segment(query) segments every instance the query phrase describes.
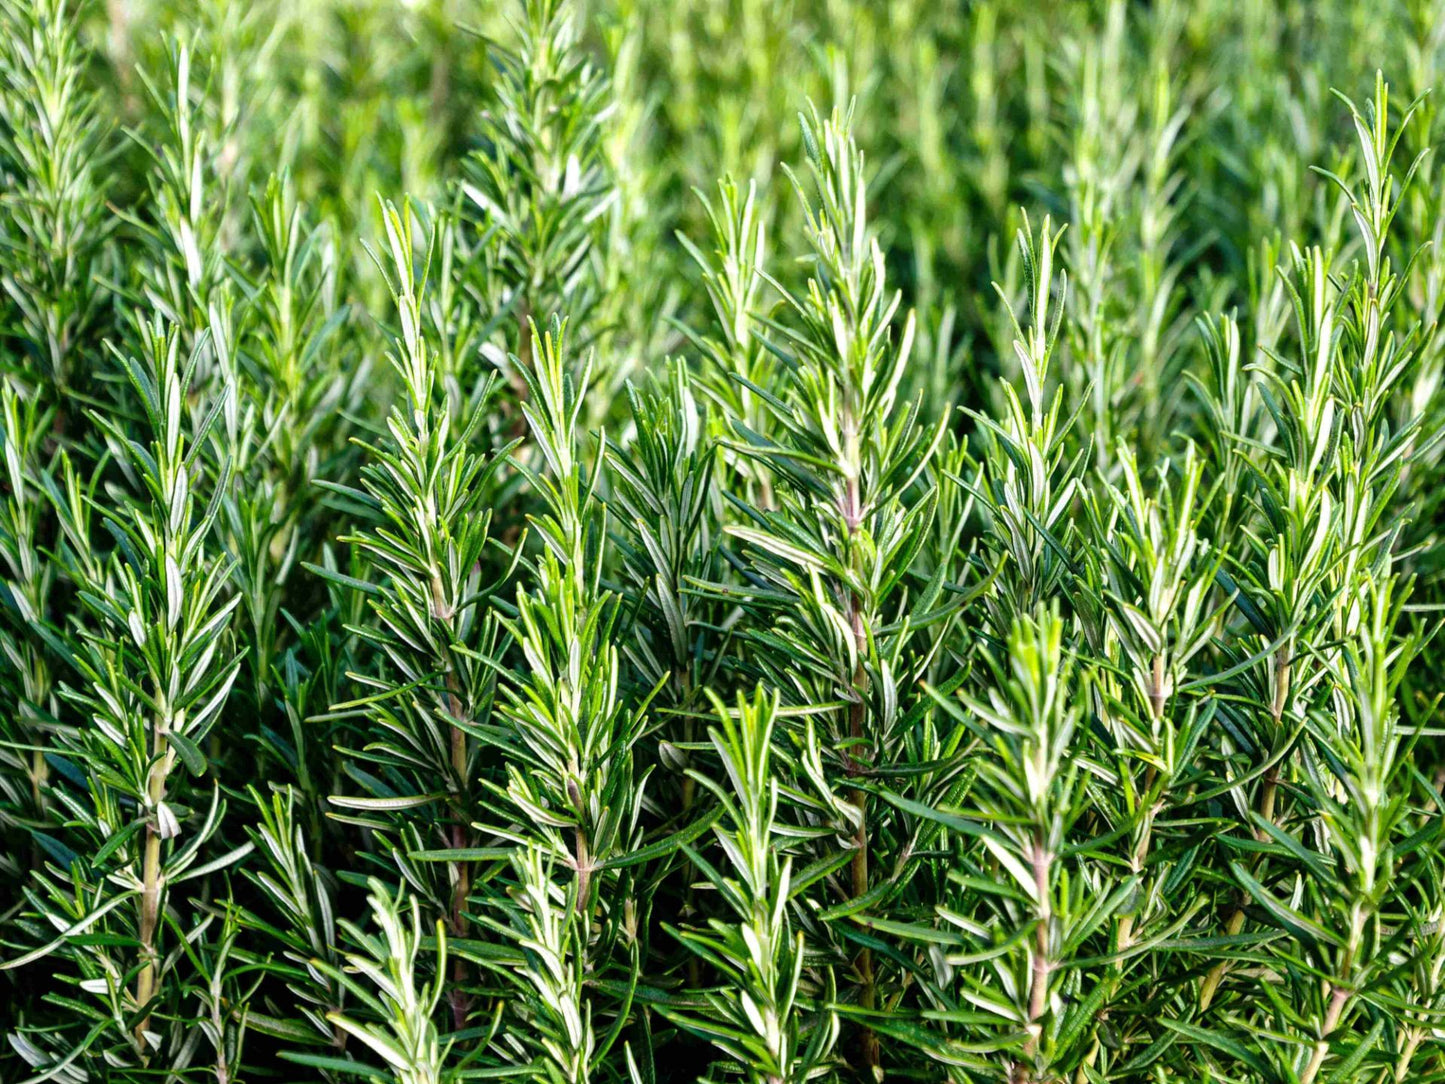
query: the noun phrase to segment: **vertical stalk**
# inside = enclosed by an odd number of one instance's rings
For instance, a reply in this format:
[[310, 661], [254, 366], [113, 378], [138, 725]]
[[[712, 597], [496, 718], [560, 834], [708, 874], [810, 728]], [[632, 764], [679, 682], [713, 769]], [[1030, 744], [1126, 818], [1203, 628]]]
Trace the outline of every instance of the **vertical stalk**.
[[[869, 888], [869, 842], [867, 794], [861, 789], [854, 789], [850, 798], [858, 811], [858, 825], [855, 835], [855, 848], [851, 865], [852, 894], [855, 899], [865, 895]], [[876, 989], [871, 950], [865, 946], [859, 952], [856, 963], [860, 978], [859, 1006], [868, 1012], [876, 1009]], [[860, 1057], [869, 1076], [876, 1077], [881, 1063], [881, 1051], [877, 1037], [872, 1028], [864, 1024], [859, 1033]], [[855, 739], [863, 736], [864, 705], [860, 699], [850, 709], [850, 730]], [[866, 680], [861, 662], [855, 675], [855, 691], [861, 694], [866, 688], [866, 684], [860, 688], [857, 682]]]
[[[683, 822], [687, 821], [696, 796], [696, 780], [689, 774], [684, 777], [681, 793], [681, 810]], [[701, 958], [695, 953], [690, 953], [686, 965], [688, 988], [698, 989], [702, 983]], [[684, 669], [674, 669], [674, 676], [682, 690], [679, 702], [690, 707], [692, 695], [691, 673]], [[696, 739], [696, 722], [689, 713], [683, 719], [682, 724], [684, 741], [690, 745]], [[690, 879], [684, 893], [684, 912], [690, 914], [695, 907], [696, 891]]]
[[587, 921], [590, 917], [590, 903], [591, 875], [593, 871], [589, 842], [584, 824], [585, 810], [580, 791], [576, 782], [570, 777], [567, 781], [567, 791], [579, 819], [574, 831], [574, 863], [576, 876], [577, 896], [575, 906], [578, 917]]
[[[1291, 671], [1291, 658], [1287, 648], [1281, 650], [1275, 661], [1275, 689], [1271, 711], [1274, 725], [1277, 731], [1287, 705]], [[1265, 773], [1256, 807], [1260, 817], [1269, 822], [1274, 821], [1279, 774], [1277, 765]], [[1201, 1012], [1207, 1011], [1227, 969], [1227, 961], [1220, 960], [1210, 971], [1201, 987], [1198, 1004]], [[1246, 916], [1242, 903], [1233, 913], [1226, 926], [1226, 935], [1234, 936], [1241, 932]], [[1264, 834], [1259, 830], [1255, 830], [1256, 837], [1262, 839]]]
[[579, 917], [587, 918], [590, 912], [589, 903], [592, 867], [589, 847], [586, 834], [580, 824], [575, 830], [575, 852], [577, 879], [577, 896], [576, 907]]
[[[166, 739], [167, 727], [165, 721], [159, 719], [155, 723], [153, 737], [153, 759], [147, 782], [148, 795], [152, 809], [156, 811], [146, 822], [142, 865], [142, 890], [139, 919], [139, 933], [141, 964], [136, 981], [135, 995], [138, 1008], [143, 1009], [155, 995], [158, 976], [156, 942], [162, 888], [161, 835], [158, 810], [165, 797], [167, 776], [174, 756]], [[144, 1034], [149, 1027], [150, 1017], [147, 1012], [137, 1024], [134, 1034], [138, 1048], [145, 1057]]]
[[1168, 696], [1168, 691], [1165, 684], [1166, 678], [1166, 662], [1163, 654], [1157, 654], [1152, 658], [1151, 675], [1151, 683], [1149, 691], [1149, 702], [1153, 720], [1156, 724], [1162, 721]]
[[1332, 990], [1320, 1037], [1316, 1044], [1310, 1061], [1299, 1079], [1301, 1084], [1312, 1084], [1317, 1076], [1329, 1049], [1329, 1036], [1333, 1033], [1350, 998], [1350, 991], [1342, 985], [1334, 984]]
[[1049, 936], [1052, 919], [1052, 908], [1050, 886], [1052, 857], [1049, 853], [1042, 830], [1036, 830], [1031, 860], [1038, 906], [1036, 919], [1035, 940], [1030, 985], [1028, 1037], [1024, 1047], [1025, 1054], [1030, 1056], [1037, 1052], [1042, 1029], [1041, 1021], [1047, 1010], [1049, 967]]
[[[1138, 839], [1130, 855], [1130, 871], [1137, 875], [1144, 867], [1152, 842], [1153, 823], [1164, 805], [1163, 793], [1159, 797], [1149, 800]], [[1134, 944], [1134, 916], [1131, 912], [1120, 917], [1116, 935], [1115, 952], [1122, 953]], [[1087, 1084], [1087, 1069], [1092, 1069], [1097, 1059], [1101, 1045], [1096, 1022], [1094, 1029], [1094, 1037], [1089, 1051], [1075, 1074], [1075, 1084]], [[1117, 961], [1106, 981], [1110, 984], [1111, 997], [1123, 975], [1123, 961]], [[1143, 790], [1146, 799], [1152, 793], [1158, 774], [1157, 768], [1151, 765], [1146, 772]], [[1160, 665], [1160, 657], [1155, 658], [1156, 688]]]
[[[139, 1006], [144, 1006], [154, 996], [156, 975], [155, 958], [155, 932], [158, 921], [160, 892], [160, 837], [158, 829], [154, 824], [147, 824], [143, 860], [143, 889], [140, 914], [140, 934], [142, 963], [136, 985], [136, 999]], [[148, 1016], [138, 1024], [136, 1033], [138, 1040], [150, 1022]]]
[[34, 810], [43, 811], [46, 807], [44, 789], [49, 777], [49, 767], [42, 750], [36, 749], [31, 755], [31, 765], [29, 774], [31, 787], [31, 794]]
[[[462, 716], [463, 709], [458, 692], [458, 684], [454, 671], [447, 674], [448, 706], [454, 720], [450, 736], [450, 752], [451, 766], [459, 787], [465, 784], [467, 768], [466, 735], [456, 723]], [[465, 860], [454, 863], [456, 878], [453, 893], [449, 926], [455, 937], [465, 936], [467, 925], [465, 910], [470, 893], [470, 866]], [[462, 988], [466, 978], [466, 964], [458, 953], [452, 963], [452, 987], [448, 993], [455, 1028], [464, 1028], [470, 1008], [471, 1001]], [[466, 809], [459, 805], [455, 812], [451, 833], [453, 846], [461, 850], [471, 845]]]
[[[849, 735], [867, 760], [871, 760], [871, 750], [866, 742], [866, 700], [869, 682], [864, 662], [868, 640], [862, 601], [854, 591], [848, 591], [846, 605], [857, 661], [851, 681], [855, 697], [849, 709]], [[841, 510], [848, 532], [849, 557], [853, 557], [853, 542], [862, 521], [862, 506], [859, 479], [856, 425], [850, 415], [843, 422], [850, 468]], [[869, 888], [869, 834], [867, 794], [860, 787], [852, 790], [851, 799], [858, 811], [858, 824], [855, 834], [855, 848], [851, 865], [851, 891], [855, 899], [865, 895]], [[865, 1079], [876, 1080], [881, 1076], [881, 1049], [876, 1034], [870, 1026], [863, 1024], [858, 1035], [860, 1070]], [[876, 1010], [876, 988], [871, 949], [864, 947], [859, 951], [855, 964], [860, 978], [859, 1006], [866, 1011]], [[848, 761], [858, 770], [851, 754]]]
[[[509, 385], [514, 396], [515, 404], [525, 403], [529, 397], [528, 376], [534, 365], [532, 342], [534, 313], [528, 299], [524, 297], [520, 303], [517, 317], [519, 330], [516, 368], [509, 375]], [[513, 436], [521, 437], [526, 435], [526, 420], [518, 409], [513, 428]]]
[[1408, 1036], [1403, 1046], [1399, 1060], [1393, 1075], [1394, 1084], [1403, 1084], [1408, 1078], [1410, 1066], [1416, 1051], [1425, 1034], [1424, 1030], [1418, 1027], [1410, 1027], [1408, 1031]]

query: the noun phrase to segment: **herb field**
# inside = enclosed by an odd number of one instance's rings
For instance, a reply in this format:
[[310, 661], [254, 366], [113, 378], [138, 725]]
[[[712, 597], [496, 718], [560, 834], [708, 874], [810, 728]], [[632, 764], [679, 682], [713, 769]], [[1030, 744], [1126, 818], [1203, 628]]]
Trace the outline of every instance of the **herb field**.
[[1028, 0], [0, 0], [0, 1081], [116, 1084], [926, 1082], [969, 1084], [1397, 1084], [1445, 1080], [1445, 797], [1445, 332], [1445, 1], [1218, 0], [1041, 4]]

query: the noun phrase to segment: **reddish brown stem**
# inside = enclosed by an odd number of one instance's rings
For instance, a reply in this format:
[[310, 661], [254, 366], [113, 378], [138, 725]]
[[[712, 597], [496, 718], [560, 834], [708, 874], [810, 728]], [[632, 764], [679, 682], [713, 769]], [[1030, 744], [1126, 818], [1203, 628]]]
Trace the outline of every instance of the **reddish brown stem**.
[[575, 831], [576, 871], [577, 875], [577, 895], [576, 908], [579, 916], [586, 917], [589, 910], [588, 906], [592, 868], [587, 838], [583, 828], [579, 825]]
[[[450, 761], [459, 795], [465, 791], [468, 762], [466, 736], [459, 723], [463, 715], [463, 706], [460, 699], [458, 683], [454, 671], [447, 674], [448, 705], [453, 721], [450, 737]], [[466, 907], [470, 893], [470, 864], [463, 860], [454, 863], [455, 877], [449, 919], [450, 930], [454, 937], [464, 937], [467, 931]], [[465, 1026], [471, 1007], [471, 998], [463, 991], [467, 976], [466, 964], [459, 956], [453, 956], [452, 986], [448, 994], [454, 1025], [458, 1030]], [[459, 801], [455, 810], [450, 834], [453, 847], [463, 850], [472, 844], [465, 805]]]

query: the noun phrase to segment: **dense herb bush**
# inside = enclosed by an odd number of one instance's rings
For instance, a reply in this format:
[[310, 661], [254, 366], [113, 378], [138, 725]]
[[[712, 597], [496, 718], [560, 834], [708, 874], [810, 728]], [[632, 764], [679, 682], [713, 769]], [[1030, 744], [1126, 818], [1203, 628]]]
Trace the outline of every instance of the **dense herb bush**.
[[1445, 4], [1219, 0], [1143, 3], [527, 0], [506, 5], [372, 0], [0, 0], [0, 1027], [0, 1081], [112, 1081], [877, 1081], [1381, 1084], [1445, 1079], [1445, 882], [1441, 846], [1442, 440], [1445, 429], [1445, 190], [1436, 160]]

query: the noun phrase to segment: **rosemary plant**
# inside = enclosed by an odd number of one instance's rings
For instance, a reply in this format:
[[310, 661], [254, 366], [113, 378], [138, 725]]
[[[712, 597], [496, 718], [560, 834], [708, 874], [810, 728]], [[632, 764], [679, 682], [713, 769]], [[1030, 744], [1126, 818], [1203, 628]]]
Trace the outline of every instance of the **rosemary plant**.
[[652, 1083], [1399, 1084], [1445, 1080], [1445, 892], [1440, 611], [1445, 605], [1445, 206], [1438, 163], [1445, 3], [1252, 0], [925, 3], [920, 0], [605, 0], [217, 2], [0, 0], [0, 1082]]

